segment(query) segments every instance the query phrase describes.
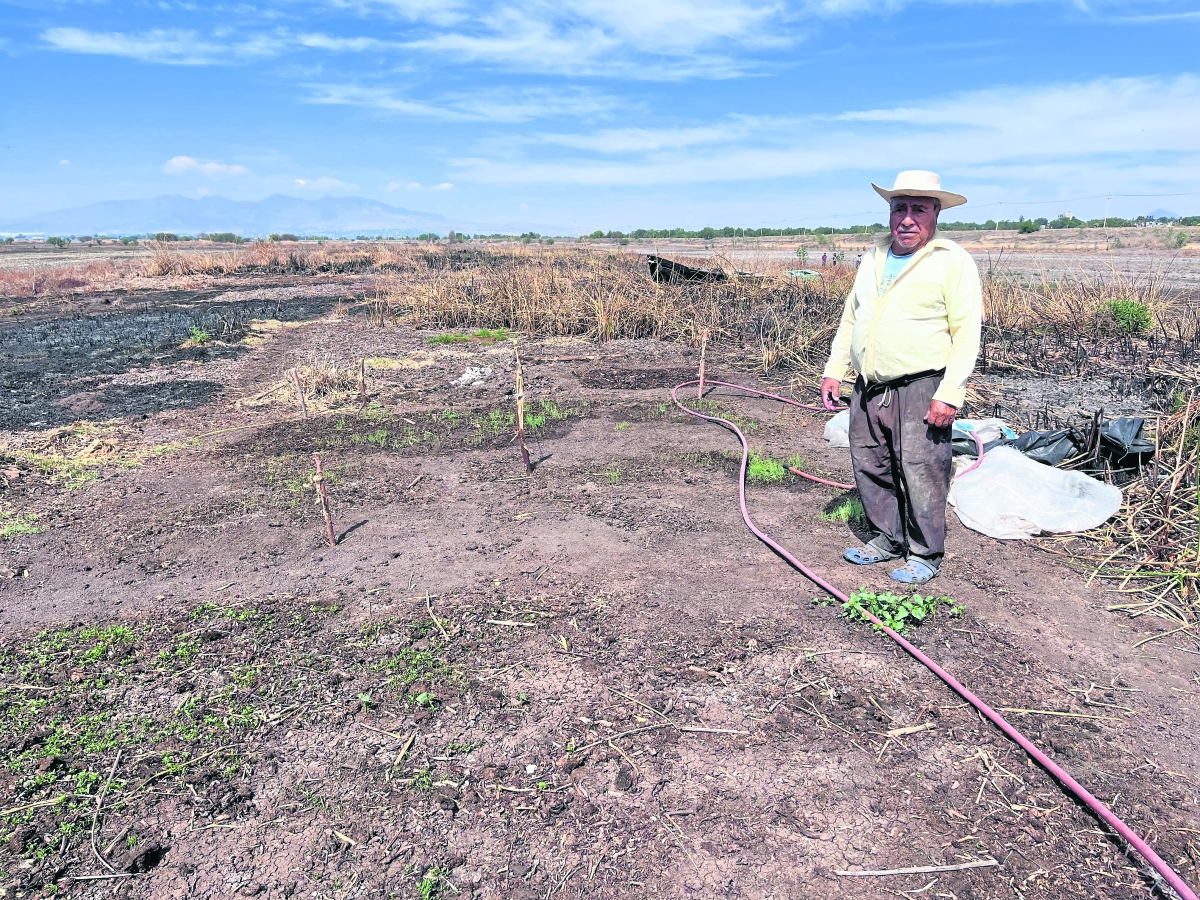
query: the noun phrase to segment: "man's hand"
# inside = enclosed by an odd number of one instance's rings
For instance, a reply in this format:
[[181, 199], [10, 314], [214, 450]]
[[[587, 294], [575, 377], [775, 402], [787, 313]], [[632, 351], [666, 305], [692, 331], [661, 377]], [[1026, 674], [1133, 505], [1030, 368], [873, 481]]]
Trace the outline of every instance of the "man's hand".
[[840, 408], [840, 380], [833, 378], [823, 378], [821, 385], [821, 398], [825, 409], [832, 411], [836, 411]]
[[935, 399], [931, 403], [929, 408], [924, 418], [925, 423], [934, 427], [943, 428], [952, 427], [956, 417], [956, 408]]

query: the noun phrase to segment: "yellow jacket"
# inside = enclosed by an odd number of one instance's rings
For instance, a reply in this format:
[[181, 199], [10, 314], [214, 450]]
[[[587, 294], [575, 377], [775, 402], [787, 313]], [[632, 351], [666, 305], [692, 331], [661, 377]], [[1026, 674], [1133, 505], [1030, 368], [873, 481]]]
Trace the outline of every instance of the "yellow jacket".
[[891, 238], [864, 255], [854, 286], [847, 298], [823, 377], [842, 379], [851, 366], [869, 383], [888, 381], [925, 371], [945, 368], [946, 373], [933, 398], [958, 408], [964, 403], [966, 383], [974, 367], [979, 348], [982, 311], [981, 285], [977, 267], [971, 256], [956, 243], [938, 235], [922, 248], [882, 296], [878, 293]]

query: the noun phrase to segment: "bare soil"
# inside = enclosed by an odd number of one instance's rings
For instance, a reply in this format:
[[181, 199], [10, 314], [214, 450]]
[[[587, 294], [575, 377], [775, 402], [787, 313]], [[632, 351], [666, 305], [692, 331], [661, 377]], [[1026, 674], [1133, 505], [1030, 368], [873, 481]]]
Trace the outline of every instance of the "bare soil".
[[[816, 590], [748, 534], [737, 510], [737, 448], [729, 433], [676, 412], [668, 394], [699, 362], [693, 349], [656, 342], [521, 341], [528, 403], [545, 421], [530, 444], [537, 471], [526, 480], [505, 417], [513, 410], [514, 360], [509, 345], [428, 343], [431, 333], [370, 327], [355, 280], [269, 279], [210, 292], [79, 303], [69, 316], [37, 309], [0, 327], [4, 366], [0, 509], [45, 531], [0, 539], [0, 695], [5, 753], [0, 868], [5, 896], [154, 897], [787, 897], [1118, 898], [1164, 896], [1140, 860], [938, 680], [880, 636], [815, 603]], [[915, 632], [918, 643], [993, 705], [1013, 709], [1012, 720], [1154, 845], [1191, 885], [1200, 882], [1199, 655], [1154, 621], [1121, 619], [1104, 609], [1114, 598], [1043, 546], [985, 539], [951, 519], [947, 566], [935, 589], [967, 607], [961, 620], [940, 613]], [[822, 517], [844, 494], [799, 479], [749, 489], [756, 521], [837, 585], [887, 587], [886, 573], [841, 564], [840, 549], [862, 536]], [[799, 452], [814, 473], [849, 480], [849, 457], [821, 440], [824, 417], [715, 391], [708, 398], [747, 421], [752, 446], [781, 458]], [[346, 368], [371, 359], [365, 411], [353, 392], [315, 402], [306, 419], [282, 381], [286, 369], [322, 359]], [[311, 480], [314, 451], [325, 463], [339, 544], [328, 547]], [[982, 861], [999, 865], [928, 874], [859, 877], [837, 873]], [[761, 386], [753, 375], [710, 357], [709, 377]], [[478, 387], [452, 385], [468, 367], [492, 369]], [[74, 469], [31, 463], [69, 449]], [[208, 342], [187, 344], [192, 326], [214, 329]]]

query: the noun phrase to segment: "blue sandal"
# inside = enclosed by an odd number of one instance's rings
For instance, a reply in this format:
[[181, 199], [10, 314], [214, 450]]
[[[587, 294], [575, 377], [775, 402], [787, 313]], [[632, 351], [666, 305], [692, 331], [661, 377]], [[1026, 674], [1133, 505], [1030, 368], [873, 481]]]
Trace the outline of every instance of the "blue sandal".
[[914, 585], [923, 585], [940, 575], [940, 569], [935, 568], [921, 558], [915, 557], [909, 557], [905, 565], [893, 571], [890, 575], [891, 579], [898, 582]]
[[857, 548], [847, 548], [843, 553], [843, 559], [855, 565], [865, 566], [900, 558], [900, 553], [884, 550], [876, 545], [874, 539], [864, 546]]

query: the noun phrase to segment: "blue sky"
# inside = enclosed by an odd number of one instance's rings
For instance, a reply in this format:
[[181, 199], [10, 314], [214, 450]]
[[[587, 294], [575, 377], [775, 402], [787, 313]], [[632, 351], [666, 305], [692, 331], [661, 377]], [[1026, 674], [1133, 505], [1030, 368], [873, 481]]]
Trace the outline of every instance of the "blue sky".
[[613, 0], [462, 2], [458, 0], [346, 0], [227, 3], [0, 0], [0, 219], [101, 200], [171, 193], [257, 199], [278, 192], [304, 197], [354, 193], [408, 208], [485, 221], [554, 223], [573, 229], [878, 222], [884, 209], [868, 182], [888, 183], [901, 168], [929, 168], [971, 199], [960, 218], [1144, 213], [1157, 208], [1200, 214], [1200, 3], [1159, 0], [1112, 2], [909, 2], [898, 0]]

